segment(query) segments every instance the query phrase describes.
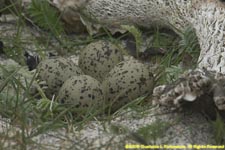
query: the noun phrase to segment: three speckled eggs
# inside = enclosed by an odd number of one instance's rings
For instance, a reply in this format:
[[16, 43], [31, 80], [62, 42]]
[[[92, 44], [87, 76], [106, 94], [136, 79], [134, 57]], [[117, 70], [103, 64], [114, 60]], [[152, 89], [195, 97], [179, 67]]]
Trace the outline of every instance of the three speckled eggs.
[[52, 95], [54, 94], [58, 96], [58, 100], [60, 103], [64, 103], [72, 105], [76, 108], [81, 108], [88, 109], [94, 106], [97, 108], [102, 106], [106, 104], [110, 106], [111, 110], [115, 111], [116, 110], [125, 104], [147, 93], [151, 93], [153, 89], [153, 76], [146, 65], [141, 63], [136, 60], [130, 60], [124, 61], [123, 55], [119, 49], [115, 45], [108, 41], [102, 40], [95, 42], [88, 45], [82, 50], [79, 57], [78, 66], [68, 59], [63, 58], [51, 59], [45, 60], [39, 64], [38, 68], [39, 72], [38, 78], [47, 82], [48, 90], [48, 95]]

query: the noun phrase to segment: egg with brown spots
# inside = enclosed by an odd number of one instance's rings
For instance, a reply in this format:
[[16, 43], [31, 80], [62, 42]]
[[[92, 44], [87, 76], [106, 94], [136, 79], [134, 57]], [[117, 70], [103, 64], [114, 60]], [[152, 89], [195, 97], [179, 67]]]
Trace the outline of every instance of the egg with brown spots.
[[41, 81], [45, 81], [47, 85], [48, 88], [46, 92], [46, 95], [51, 98], [53, 94], [57, 94], [62, 85], [63, 85], [64, 81], [73, 76], [80, 75], [84, 74], [83, 73], [81, 69], [71, 61], [67, 59], [63, 58], [57, 58], [55, 59], [47, 59], [41, 62], [40, 63], [37, 68], [38, 72], [38, 77]]
[[150, 71], [147, 65], [139, 62], [140, 61], [134, 60], [126, 60], [128, 61], [123, 61], [116, 65], [109, 73], [103, 82], [103, 86], [106, 102], [107, 104], [111, 105], [110, 107], [112, 111], [114, 111], [126, 104], [139, 97], [143, 95], [148, 93], [152, 93], [153, 88], [154, 84], [154, 80], [153, 75]]
[[63, 104], [68, 104], [68, 105], [73, 107], [74, 108], [81, 108], [82, 110], [86, 110], [90, 108], [99, 108], [99, 107], [103, 108], [104, 102], [103, 90], [101, 85], [99, 81], [95, 79], [90, 76], [86, 75], [83, 75], [79, 76], [74, 76], [70, 78], [64, 83], [59, 92], [58, 99], [59, 102]]
[[111, 42], [103, 40], [99, 40], [101, 41], [94, 42], [86, 46], [81, 53], [79, 59], [79, 66], [83, 71], [86, 74], [91, 76], [100, 81], [102, 81], [107, 73], [112, 69], [115, 65], [124, 60], [122, 52], [113, 44]]

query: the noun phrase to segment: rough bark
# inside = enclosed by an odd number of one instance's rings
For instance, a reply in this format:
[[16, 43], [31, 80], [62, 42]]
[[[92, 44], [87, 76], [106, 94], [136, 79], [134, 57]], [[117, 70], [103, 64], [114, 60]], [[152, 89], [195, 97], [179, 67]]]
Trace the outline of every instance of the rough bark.
[[91, 23], [99, 24], [114, 27], [118, 27], [123, 24], [130, 24], [139, 26], [150, 27], [157, 25], [171, 28], [177, 32], [179, 31], [183, 31], [185, 27], [189, 25], [193, 26], [196, 31], [199, 40], [201, 51], [199, 58], [199, 66], [200, 68], [204, 67], [208, 69], [220, 72], [225, 73], [225, 53], [224, 26], [225, 22], [224, 18], [225, 10], [225, 4], [224, 4], [218, 0], [88, 0], [90, 1], [82, 0], [77, 1], [75, 0], [54, 0], [54, 3], [62, 9], [77, 8], [77, 3], [84, 2], [80, 14], [84, 19], [87, 15], [92, 19], [88, 18]]

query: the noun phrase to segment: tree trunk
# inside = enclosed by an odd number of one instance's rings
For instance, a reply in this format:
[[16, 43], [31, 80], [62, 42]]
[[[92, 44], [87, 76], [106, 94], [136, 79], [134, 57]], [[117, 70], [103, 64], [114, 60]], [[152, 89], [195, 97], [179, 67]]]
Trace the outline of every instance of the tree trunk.
[[[128, 24], [146, 27], [148, 28], [156, 25], [166, 27], [172, 28], [175, 32], [184, 31], [185, 27], [189, 25], [193, 26], [196, 31], [199, 41], [201, 49], [199, 60], [199, 66], [200, 68], [204, 67], [210, 70], [213, 70], [225, 73], [225, 54], [224, 50], [225, 44], [224, 32], [225, 16], [225, 5], [221, 2], [213, 0], [171, 0], [167, 1], [159, 0], [89, 0], [83, 7], [80, 12], [82, 18], [92, 26], [95, 24], [100, 24], [103, 26], [113, 27], [118, 27], [123, 24]], [[72, 0], [62, 1], [65, 3], [60, 2], [60, 0], [55, 0], [58, 6], [62, 8], [74, 7], [77, 2]]]
[[93, 27], [104, 26], [111, 29], [118, 28], [122, 25], [126, 24], [131, 25], [135, 25], [149, 28], [155, 26], [167, 27], [172, 29], [178, 33], [182, 32], [190, 24], [196, 31], [201, 49], [199, 60], [199, 68], [205, 67], [207, 69], [225, 73], [225, 33], [224, 29], [225, 21], [225, 4], [219, 1], [213, 0], [170, 0], [166, 1], [162, 0], [51, 0], [51, 3], [55, 5], [60, 11], [65, 13], [61, 16], [72, 26], [76, 27], [79, 20], [79, 15], [80, 15], [84, 24], [89, 28]]

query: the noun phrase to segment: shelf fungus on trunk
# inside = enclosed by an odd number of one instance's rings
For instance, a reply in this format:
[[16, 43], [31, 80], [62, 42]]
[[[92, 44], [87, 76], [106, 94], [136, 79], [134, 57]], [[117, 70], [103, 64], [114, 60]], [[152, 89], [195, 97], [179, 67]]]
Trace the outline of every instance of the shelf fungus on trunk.
[[162, 85], [155, 88], [153, 92], [153, 102], [152, 100], [153, 105], [158, 105], [165, 106], [171, 110], [182, 110], [189, 109], [207, 114], [211, 118], [215, 119], [218, 111], [220, 114], [224, 114], [225, 110], [225, 76], [222, 74], [214, 71], [208, 71], [204, 69], [196, 69], [194, 70], [190, 70], [181, 75], [177, 81], [168, 85]]

